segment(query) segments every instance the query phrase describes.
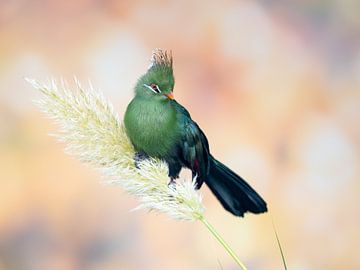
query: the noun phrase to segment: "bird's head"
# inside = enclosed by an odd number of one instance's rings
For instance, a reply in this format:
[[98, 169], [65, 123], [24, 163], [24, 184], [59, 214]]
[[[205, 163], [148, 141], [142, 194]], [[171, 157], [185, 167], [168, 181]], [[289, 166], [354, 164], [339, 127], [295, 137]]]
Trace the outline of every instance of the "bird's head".
[[174, 83], [173, 68], [173, 63], [171, 51], [169, 52], [158, 49], [153, 52], [150, 67], [144, 75], [140, 77], [135, 87], [135, 91], [136, 95], [149, 99], [156, 100], [168, 100], [174, 99], [173, 94]]

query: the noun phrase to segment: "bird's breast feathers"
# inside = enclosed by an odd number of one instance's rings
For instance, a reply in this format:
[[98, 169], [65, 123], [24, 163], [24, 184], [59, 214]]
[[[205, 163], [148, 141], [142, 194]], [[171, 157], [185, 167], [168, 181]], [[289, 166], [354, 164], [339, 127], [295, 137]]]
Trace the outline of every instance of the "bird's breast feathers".
[[178, 140], [179, 134], [176, 116], [176, 111], [169, 102], [162, 103], [137, 100], [133, 100], [128, 107], [125, 116], [125, 125], [128, 136], [134, 145], [137, 151], [142, 151], [151, 156], [162, 158], [164, 158], [171, 154]]

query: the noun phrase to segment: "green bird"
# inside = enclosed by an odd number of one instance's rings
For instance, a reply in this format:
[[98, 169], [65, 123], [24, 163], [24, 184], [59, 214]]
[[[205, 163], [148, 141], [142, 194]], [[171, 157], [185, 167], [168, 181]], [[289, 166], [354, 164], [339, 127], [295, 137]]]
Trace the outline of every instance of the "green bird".
[[248, 183], [234, 172], [211, 155], [207, 138], [196, 122], [192, 119], [188, 111], [173, 98], [174, 81], [172, 52], [157, 50], [153, 54], [151, 65], [145, 74], [139, 78], [135, 87], [135, 96], [129, 104], [125, 114], [124, 121], [127, 134], [137, 152], [135, 160], [149, 156], [158, 158], [167, 162], [169, 169], [170, 184], [174, 184], [180, 172], [183, 167], [189, 168], [196, 180], [196, 188], [200, 188], [204, 181], [226, 210], [237, 216], [243, 216], [245, 212], [262, 213], [267, 211], [266, 203]]

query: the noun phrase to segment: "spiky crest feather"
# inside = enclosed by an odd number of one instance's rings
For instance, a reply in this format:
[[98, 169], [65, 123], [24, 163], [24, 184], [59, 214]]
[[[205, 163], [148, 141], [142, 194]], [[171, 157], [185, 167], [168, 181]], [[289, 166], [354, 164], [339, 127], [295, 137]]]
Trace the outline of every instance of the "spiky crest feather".
[[154, 68], [158, 67], [163, 68], [167, 68], [172, 70], [173, 66], [173, 64], [172, 51], [163, 50], [158, 48], [153, 51], [151, 59], [151, 68], [155, 67]]

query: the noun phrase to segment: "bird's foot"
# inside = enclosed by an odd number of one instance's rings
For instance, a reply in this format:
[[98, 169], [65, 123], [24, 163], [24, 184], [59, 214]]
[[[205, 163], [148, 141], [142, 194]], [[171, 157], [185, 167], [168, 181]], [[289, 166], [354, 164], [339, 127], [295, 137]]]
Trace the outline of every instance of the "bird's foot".
[[170, 182], [169, 180], [168, 187], [171, 188], [176, 188], [176, 180], [177, 176], [176, 178], [174, 177], [170, 177]]
[[144, 160], [149, 158], [149, 157], [146, 153], [142, 152], [136, 152], [134, 156], [135, 167], [138, 169], [140, 169], [140, 163]]
[[192, 180], [194, 181], [195, 179], [195, 189], [198, 190], [200, 189], [204, 182], [204, 180], [203, 179], [199, 177], [197, 173], [193, 173], [192, 176]]

